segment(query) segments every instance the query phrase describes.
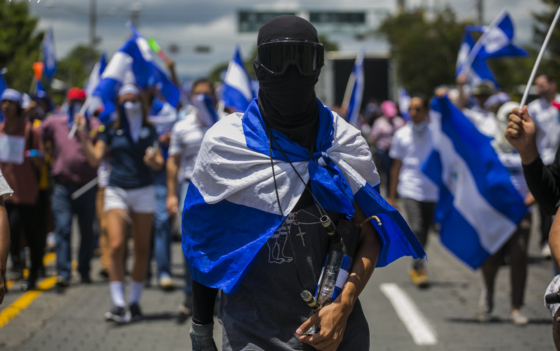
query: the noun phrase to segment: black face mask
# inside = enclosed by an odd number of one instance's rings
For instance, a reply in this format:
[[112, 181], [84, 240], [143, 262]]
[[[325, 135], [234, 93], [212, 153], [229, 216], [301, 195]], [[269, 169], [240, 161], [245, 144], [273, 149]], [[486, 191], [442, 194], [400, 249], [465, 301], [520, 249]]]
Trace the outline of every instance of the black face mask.
[[[304, 76], [300, 74], [296, 66], [289, 67], [283, 75], [273, 76], [260, 66], [258, 62], [254, 62], [254, 67], [259, 84], [259, 106], [265, 122], [267, 126], [281, 132], [300, 145], [306, 148], [311, 148], [316, 137], [318, 125], [318, 102], [315, 95], [315, 85], [318, 81], [319, 71], [313, 76]], [[270, 21], [259, 30], [258, 45], [276, 39], [287, 39], [285, 38], [318, 42], [316, 30], [310, 23], [296, 16], [280, 16]]]

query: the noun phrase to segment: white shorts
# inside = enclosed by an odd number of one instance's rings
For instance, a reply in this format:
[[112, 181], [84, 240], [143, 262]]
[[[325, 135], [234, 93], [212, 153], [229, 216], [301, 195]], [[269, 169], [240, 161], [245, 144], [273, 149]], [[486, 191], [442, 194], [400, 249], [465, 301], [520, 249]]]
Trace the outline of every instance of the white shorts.
[[154, 213], [156, 209], [155, 198], [155, 189], [153, 185], [134, 189], [126, 189], [109, 186], [105, 188], [104, 199], [104, 212], [113, 209], [123, 209], [135, 213]]
[[[555, 293], [559, 291], [560, 281], [560, 275], [556, 275], [552, 280], [545, 292], [545, 296], [548, 294]], [[546, 303], [546, 300], [544, 304], [549, 311], [551, 315], [551, 319], [552, 317], [553, 319], [556, 312], [560, 306], [559, 304], [554, 304], [550, 305]]]

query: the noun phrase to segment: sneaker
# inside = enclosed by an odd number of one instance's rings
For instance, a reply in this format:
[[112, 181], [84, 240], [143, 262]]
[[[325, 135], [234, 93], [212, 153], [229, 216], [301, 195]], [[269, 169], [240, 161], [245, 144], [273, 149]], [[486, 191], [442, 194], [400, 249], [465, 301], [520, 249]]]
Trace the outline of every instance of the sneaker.
[[541, 257], [544, 259], [550, 259], [551, 257], [551, 251], [550, 247], [548, 243], [544, 243], [541, 250]]
[[104, 317], [106, 321], [110, 321], [115, 322], [119, 324], [125, 323], [127, 322], [126, 313], [125, 309], [123, 307], [113, 306], [111, 310], [105, 313]]
[[427, 288], [429, 285], [429, 280], [426, 271], [423, 269], [412, 269], [409, 271], [409, 275], [413, 283], [419, 288]]
[[480, 296], [479, 300], [479, 304], [478, 317], [479, 321], [483, 323], [488, 322], [491, 318], [491, 313], [493, 309], [493, 294], [488, 292], [486, 289], [483, 289]]
[[132, 322], [140, 320], [143, 318], [143, 315], [140, 307], [138, 303], [134, 303], [129, 306], [129, 311], [126, 318], [128, 322], [129, 321]]
[[529, 322], [529, 321], [528, 317], [527, 317], [518, 310], [513, 310], [511, 313], [511, 319], [514, 325], [523, 326], [523, 325], [527, 325]]
[[60, 277], [57, 277], [56, 287], [57, 291], [61, 292], [65, 290], [66, 288], [70, 286], [70, 278], [65, 278], [58, 276]]
[[159, 280], [159, 288], [165, 291], [170, 291], [174, 289], [174, 282], [172, 278], [168, 276], [162, 276]]
[[21, 290], [25, 292], [30, 290], [34, 290], [38, 287], [36, 287], [37, 279], [37, 275], [35, 274], [30, 274], [27, 279], [22, 282], [20, 288], [21, 286]]

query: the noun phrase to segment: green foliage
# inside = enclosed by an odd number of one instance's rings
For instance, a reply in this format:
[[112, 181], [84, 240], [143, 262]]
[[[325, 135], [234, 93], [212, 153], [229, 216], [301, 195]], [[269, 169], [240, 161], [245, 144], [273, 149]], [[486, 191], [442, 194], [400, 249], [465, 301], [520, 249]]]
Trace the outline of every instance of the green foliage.
[[9, 87], [22, 91], [29, 91], [33, 79], [33, 75], [32, 64], [40, 59], [40, 46], [44, 33], [35, 31], [39, 19], [30, 16], [27, 1], [16, 1], [0, 0], [0, 21], [2, 28], [0, 31], [0, 68], [6, 67], [8, 71], [5, 77], [7, 83]]
[[[451, 8], [447, 7], [434, 15], [433, 19], [427, 20], [424, 9], [417, 9], [399, 13], [388, 17], [383, 21], [378, 30], [378, 34], [387, 39], [391, 46], [391, 54], [397, 69], [398, 83], [410, 92], [418, 92], [431, 96], [435, 88], [442, 85], [454, 85], [457, 56], [460, 47], [465, 26], [472, 23], [465, 21], [458, 21], [456, 15]], [[531, 56], [525, 59], [513, 58], [491, 60], [487, 61], [499, 84], [509, 93], [514, 92], [515, 86], [526, 83], [531, 71], [536, 55], [535, 50], [528, 50]], [[473, 35], [476, 41], [477, 36]], [[560, 60], [557, 61], [560, 66]]]
[[100, 55], [98, 51], [93, 51], [89, 46], [83, 45], [78, 45], [71, 50], [64, 58], [58, 61], [58, 65], [57, 72], [54, 77], [63, 81], [67, 84], [68, 87], [76, 87], [83, 88], [86, 84], [94, 64], [99, 60]]
[[[536, 47], [540, 48], [542, 45], [554, 17], [557, 9], [560, 4], [560, 0], [541, 0], [541, 2], [549, 8], [540, 13], [532, 13], [535, 22], [533, 26], [533, 37]], [[540, 66], [540, 72], [550, 74], [556, 81], [560, 81], [560, 29], [557, 25], [554, 30], [549, 43], [547, 47], [546, 54]]]
[[380, 25], [378, 33], [391, 44], [392, 57], [397, 67], [399, 83], [412, 93], [422, 93], [430, 96], [436, 87], [443, 84], [455, 84], [455, 69], [457, 56], [460, 46], [465, 23], [458, 23], [455, 13], [448, 7], [436, 13], [433, 20], [427, 20], [423, 9], [416, 9], [389, 16]]
[[[253, 66], [253, 62], [257, 56], [257, 46], [255, 45], [251, 51], [251, 53], [244, 61], [244, 66], [250, 78], [252, 79], [256, 78]], [[223, 70], [227, 69], [228, 65], [228, 62], [224, 62], [217, 65], [211, 70], [209, 78], [215, 82], [220, 82], [220, 75]], [[329, 40], [325, 35], [319, 35], [319, 42], [321, 42], [325, 48], [325, 52], [338, 50], [338, 44]]]

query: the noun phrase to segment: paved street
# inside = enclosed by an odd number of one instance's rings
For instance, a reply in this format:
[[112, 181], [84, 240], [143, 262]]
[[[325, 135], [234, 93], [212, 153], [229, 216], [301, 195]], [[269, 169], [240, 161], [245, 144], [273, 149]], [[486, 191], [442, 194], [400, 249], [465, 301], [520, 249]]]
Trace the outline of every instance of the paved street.
[[[480, 324], [475, 316], [481, 285], [480, 273], [471, 271], [455, 259], [440, 245], [437, 237], [432, 234], [427, 252], [429, 257], [428, 268], [433, 283], [430, 289], [418, 290], [408, 280], [407, 272], [409, 261], [404, 258], [386, 268], [376, 270], [361, 298], [370, 325], [372, 350], [553, 350], [550, 318], [542, 303], [544, 290], [551, 278], [551, 262], [538, 259], [537, 236], [533, 230], [530, 249], [531, 257], [524, 311], [532, 321], [525, 327], [515, 327], [509, 320], [509, 270], [504, 267], [498, 274], [495, 319], [486, 324]], [[190, 320], [181, 325], [177, 323], [177, 309], [183, 298], [181, 288], [167, 294], [152, 286], [145, 291], [142, 302], [146, 319], [138, 323], [122, 326], [114, 326], [103, 321], [103, 313], [111, 306], [108, 285], [98, 277], [99, 261], [95, 259], [93, 271], [94, 284], [87, 286], [74, 284], [62, 295], [52, 289], [42, 292], [25, 308], [4, 324], [8, 309], [16, 312], [20, 303], [28, 303], [30, 296], [17, 292], [17, 285], [6, 297], [0, 311], [0, 350], [120, 350], [190, 350]], [[396, 288], [411, 299], [420, 317], [405, 318], [411, 324], [412, 332], [421, 331], [414, 339], [384, 292]], [[176, 284], [181, 287], [183, 266], [179, 243], [174, 243], [174, 268]], [[220, 343], [220, 328], [218, 322], [215, 331], [215, 340]], [[48, 273], [53, 273], [52, 263]], [[427, 333], [435, 339], [426, 338]]]

